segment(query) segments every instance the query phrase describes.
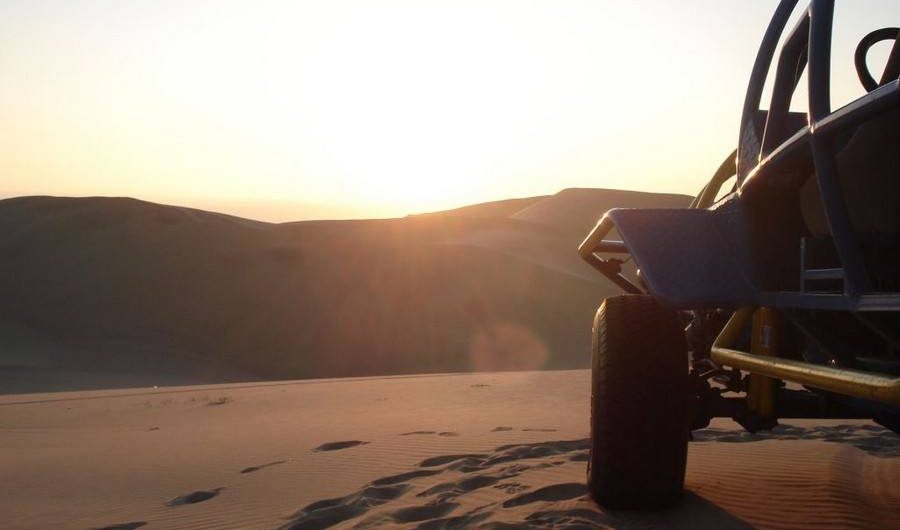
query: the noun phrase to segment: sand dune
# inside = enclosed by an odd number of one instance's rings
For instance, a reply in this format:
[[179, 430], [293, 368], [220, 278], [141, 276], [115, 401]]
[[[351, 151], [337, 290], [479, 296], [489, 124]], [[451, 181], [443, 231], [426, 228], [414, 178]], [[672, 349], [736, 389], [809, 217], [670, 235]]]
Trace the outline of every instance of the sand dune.
[[513, 219], [551, 227], [560, 233], [567, 242], [577, 244], [581, 242], [587, 233], [607, 210], [618, 207], [635, 208], [683, 208], [689, 205], [691, 198], [685, 195], [675, 194], [647, 193], [619, 190], [580, 188], [568, 188], [543, 200], [534, 203], [510, 216]]
[[0, 526], [9, 530], [54, 528], [245, 529], [405, 528], [409, 529], [616, 528], [742, 529], [747, 528], [892, 528], [900, 511], [900, 437], [864, 421], [790, 421], [769, 434], [749, 435], [727, 420], [697, 433], [690, 449], [686, 498], [673, 510], [648, 514], [602, 511], [585, 496], [588, 372], [559, 371], [372, 378], [0, 396]]
[[573, 368], [586, 366], [590, 322], [597, 303], [614, 290], [577, 259], [570, 236], [547, 223], [568, 215], [593, 217], [607, 202], [625, 206], [671, 200], [666, 195], [569, 189], [556, 196], [503, 201], [399, 219], [356, 221], [318, 221], [272, 224], [192, 209], [119, 198], [81, 198], [25, 197], [0, 201], [0, 325], [18, 332], [0, 337], [0, 393], [143, 385], [502, 369]]

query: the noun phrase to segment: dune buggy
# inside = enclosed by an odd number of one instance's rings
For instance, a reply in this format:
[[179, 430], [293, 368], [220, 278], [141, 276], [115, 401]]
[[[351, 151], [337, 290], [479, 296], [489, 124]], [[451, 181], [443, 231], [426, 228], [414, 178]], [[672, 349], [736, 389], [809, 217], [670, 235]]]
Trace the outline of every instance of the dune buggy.
[[[773, 428], [780, 418], [869, 418], [896, 432], [900, 431], [900, 80], [900, 47], [897, 27], [877, 28], [858, 42], [855, 67], [867, 94], [834, 111], [829, 96], [834, 0], [813, 0], [797, 23], [785, 32], [798, 0], [782, 0], [767, 27], [753, 67], [743, 107], [738, 145], [687, 209], [614, 209], [607, 212], [579, 246], [580, 256], [627, 293], [605, 299], [594, 318], [591, 407], [592, 448], [588, 471], [589, 490], [602, 506], [630, 509], [655, 509], [672, 505], [682, 493], [690, 431], [706, 426], [713, 417], [731, 417], [751, 432]], [[866, 65], [869, 48], [881, 41], [893, 42], [883, 73], [876, 81]], [[805, 70], [809, 112], [791, 112], [791, 103]], [[639, 269], [635, 275], [623, 273], [621, 254], [629, 254]], [[768, 109], [760, 110], [767, 77], [771, 77]], [[717, 200], [722, 185], [734, 179], [732, 190]], [[615, 228], [621, 240], [604, 239]]]

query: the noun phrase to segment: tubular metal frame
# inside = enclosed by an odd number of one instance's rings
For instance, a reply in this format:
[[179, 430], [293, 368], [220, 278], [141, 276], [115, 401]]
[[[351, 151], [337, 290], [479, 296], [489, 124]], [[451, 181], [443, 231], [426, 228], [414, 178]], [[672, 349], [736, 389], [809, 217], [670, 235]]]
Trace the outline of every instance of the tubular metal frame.
[[[843, 271], [843, 295], [816, 295], [799, 292], [762, 292], [758, 298], [777, 305], [814, 308], [821, 302], [822, 309], [879, 310], [900, 310], [900, 293], [872, 293], [858, 238], [851, 224], [837, 176], [835, 137], [878, 115], [882, 111], [900, 106], [900, 80], [891, 81], [834, 112], [830, 109], [830, 55], [834, 0], [812, 0], [804, 16], [793, 29], [780, 53], [772, 99], [764, 130], [760, 131], [756, 120], [766, 79], [779, 41], [798, 0], [782, 0], [766, 30], [753, 67], [743, 106], [738, 148], [734, 161], [738, 195], [753, 193], [755, 188], [761, 188], [763, 178], [779, 178], [766, 170], [805, 150], [810, 154], [827, 221]], [[578, 247], [581, 257], [628, 293], [643, 292], [636, 284], [622, 276], [615, 265], [595, 254], [598, 252], [628, 253], [626, 246], [620, 241], [604, 241], [603, 237], [615, 226], [605, 215]], [[783, 141], [779, 138], [783, 133], [776, 121], [786, 116], [799, 74], [797, 69], [803, 61], [808, 69], [808, 124]], [[705, 188], [691, 206], [704, 208], [709, 206], [711, 191]], [[720, 185], [724, 180], [718, 170], [714, 179]], [[801, 37], [805, 30], [808, 35], [805, 49]]]
[[900, 407], [900, 377], [879, 374], [840, 367], [827, 366], [789, 359], [757, 355], [733, 349], [740, 334], [753, 314], [755, 308], [748, 306], [736, 311], [715, 340], [711, 348], [711, 359], [718, 364], [745, 370], [751, 373], [787, 380], [832, 392], [876, 401]]
[[[818, 184], [827, 222], [840, 262], [844, 288], [841, 294], [804, 293], [802, 281], [800, 291], [758, 292], [756, 305], [762, 306], [849, 311], [900, 311], [900, 292], [873, 292], [857, 235], [850, 221], [837, 173], [836, 138], [885, 111], [900, 107], [900, 78], [888, 82], [832, 113], [830, 101], [830, 63], [834, 0], [812, 0], [802, 18], [792, 30], [779, 54], [770, 106], [761, 132], [758, 117], [763, 88], [780, 39], [798, 0], [781, 0], [767, 28], [755, 60], [743, 106], [737, 153], [727, 160], [693, 202], [690, 208], [707, 208], [711, 206], [720, 186], [730, 175], [719, 174], [728, 170], [736, 176], [737, 200], [750, 200], [745, 195], [765, 188], [764, 179], [778, 179], [779, 164], [806, 152]], [[733, 347], [755, 309], [744, 302], [737, 302], [730, 307], [743, 306], [734, 313], [711, 346], [710, 355], [715, 363], [765, 376], [792, 381], [839, 394], [900, 406], [900, 377], [743, 352]], [[598, 252], [629, 253], [624, 242], [603, 240], [614, 227], [612, 217], [604, 215], [578, 248], [581, 257], [626, 291], [632, 293], [643, 292], [635, 284], [623, 277], [613, 261], [597, 256]], [[804, 65], [807, 69], [809, 109], [806, 126], [792, 133], [785, 128], [791, 100]]]

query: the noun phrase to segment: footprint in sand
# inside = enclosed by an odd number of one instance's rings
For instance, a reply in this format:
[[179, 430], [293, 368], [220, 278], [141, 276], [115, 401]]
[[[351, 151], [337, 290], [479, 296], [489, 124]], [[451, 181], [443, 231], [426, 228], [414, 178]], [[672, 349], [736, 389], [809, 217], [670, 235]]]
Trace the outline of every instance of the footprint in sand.
[[174, 498], [166, 503], [166, 506], [172, 507], [203, 502], [218, 496], [219, 494], [224, 488], [220, 487], [209, 490], [202, 490], [179, 496]]
[[456, 503], [446, 502], [438, 502], [419, 506], [415, 506], [398, 509], [389, 516], [397, 523], [408, 523], [429, 520], [444, 517], [460, 505]]
[[614, 526], [615, 520], [609, 514], [588, 509], [572, 509], [570, 510], [548, 510], [536, 512], [526, 517], [527, 527], [530, 528], [611, 528]]
[[286, 462], [286, 460], [278, 460], [280, 461], [275, 461], [260, 465], [247, 467], [241, 470], [240, 473], [243, 474], [254, 472], [265, 468], [281, 464]]
[[503, 426], [499, 426], [494, 428], [491, 432], [502, 432], [511, 431], [515, 429], [512, 427]]
[[325, 452], [345, 449], [361, 445], [367, 444], [370, 442], [355, 440], [351, 440], [349, 441], [338, 441], [325, 443], [313, 449], [316, 452]]
[[102, 527], [95, 528], [94, 530], [134, 530], [141, 527], [146, 525], [148, 523], [144, 521], [133, 521], [135, 522], [120, 523]]
[[502, 503], [503, 508], [514, 507], [541, 501], [559, 501], [572, 499], [583, 496], [587, 494], [587, 488], [585, 484], [579, 483], [563, 483], [543, 487], [531, 492], [520, 495], [507, 500]]
[[419, 463], [419, 467], [433, 467], [443, 465], [451, 462], [474, 458], [478, 459], [487, 457], [486, 455], [480, 454], [460, 454], [458, 455], [445, 455], [428, 458]]
[[472, 491], [493, 485], [503, 479], [513, 475], [504, 475], [494, 476], [493, 475], [477, 475], [456, 481], [438, 484], [418, 494], [417, 497], [425, 497], [438, 495], [441, 502], [451, 499]]
[[377, 486], [386, 485], [390, 485], [405, 482], [412, 479], [421, 477], [434, 475], [443, 471], [439, 470], [417, 470], [409, 472], [380, 478], [372, 481], [372, 484]]
[[513, 494], [520, 493], [531, 488], [530, 487], [516, 482], [512, 482], [506, 483], [497, 484], [493, 486], [496, 489], [503, 491], [508, 494]]
[[493, 454], [480, 454], [476, 453], [445, 455], [431, 457], [421, 461], [417, 466], [427, 468], [450, 464], [453, 469], [468, 472], [482, 470], [498, 464], [513, 462], [520, 460], [568, 454], [578, 451], [586, 451], [590, 446], [590, 439], [546, 442], [531, 444], [523, 444], [505, 445], [497, 448]]
[[[503, 530], [540, 526], [558, 528], [590, 527], [596, 517], [603, 517], [602, 513], [588, 510], [569, 521], [565, 518], [572, 510], [554, 512], [543, 504], [585, 497], [587, 490], [583, 483], [559, 483], [532, 489], [525, 474], [538, 469], [562, 464], [587, 451], [590, 440], [577, 440], [505, 445], [486, 453], [442, 455], [425, 459], [413, 470], [376, 479], [353, 493], [342, 497], [317, 501], [296, 512], [280, 530], [322, 530], [358, 518], [353, 528], [360, 530], [408, 525], [415, 530], [454, 530], [477, 525], [484, 530]], [[486, 504], [476, 503], [479, 507], [460, 513], [465, 499], [490, 500], [491, 496], [501, 496]], [[494, 515], [518, 517], [521, 521], [514, 523], [484, 523]], [[508, 509], [532, 504], [540, 506], [542, 511], [531, 513]], [[403, 502], [394, 507], [389, 503], [407, 495], [419, 502]]]
[[[414, 530], [442, 530], [471, 528], [478, 523], [491, 516], [491, 512], [480, 512], [476, 509], [468, 513], [458, 516], [444, 518], [440, 518], [426, 521], [416, 526]], [[523, 527], [513, 527], [506, 528], [523, 528]], [[525, 528], [533, 528], [531, 527], [524, 527]]]
[[714, 442], [735, 443], [754, 442], [773, 439], [786, 440], [818, 440], [850, 444], [874, 456], [883, 457], [900, 457], [900, 438], [890, 431], [882, 427], [874, 425], [843, 425], [806, 427], [784, 424], [777, 426], [770, 431], [754, 434], [741, 430], [709, 428], [695, 431], [692, 438], [696, 442]]
[[304, 507], [293, 515], [290, 522], [282, 526], [278, 530], [319, 530], [327, 528], [364, 514], [374, 507], [382, 505], [401, 496], [411, 487], [407, 483], [383, 486], [369, 486], [357, 493], [342, 497], [318, 501]]

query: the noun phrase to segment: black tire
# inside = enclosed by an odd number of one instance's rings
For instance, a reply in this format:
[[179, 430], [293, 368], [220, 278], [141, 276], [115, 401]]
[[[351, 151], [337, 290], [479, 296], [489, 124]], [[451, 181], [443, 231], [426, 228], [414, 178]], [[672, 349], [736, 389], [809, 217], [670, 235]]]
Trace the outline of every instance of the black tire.
[[588, 487], [593, 498], [602, 506], [609, 508], [650, 510], [668, 508], [680, 499], [683, 489], [689, 432], [688, 402], [689, 390], [686, 341], [677, 313], [663, 306], [650, 295], [623, 295], [606, 299], [597, 311], [593, 324], [591, 412], [591, 432], [592, 446], [588, 467]]

